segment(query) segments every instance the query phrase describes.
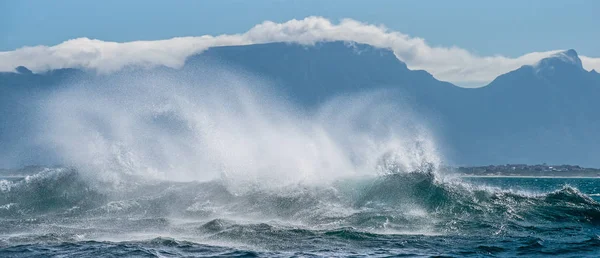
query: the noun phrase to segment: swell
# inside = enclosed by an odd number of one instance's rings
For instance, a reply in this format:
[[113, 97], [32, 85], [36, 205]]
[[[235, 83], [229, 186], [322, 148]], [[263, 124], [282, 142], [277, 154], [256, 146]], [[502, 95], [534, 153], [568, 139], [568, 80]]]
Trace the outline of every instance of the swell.
[[[73, 208], [82, 209], [88, 209], [92, 208], [105, 200], [104, 196], [92, 188], [89, 184], [81, 178], [76, 170], [69, 168], [31, 168], [27, 171], [23, 170], [17, 171], [17, 175], [5, 176], [0, 182], [0, 214], [4, 216], [17, 215], [41, 215], [58, 211], [65, 212]], [[31, 173], [27, 175], [19, 175], [24, 172]]]

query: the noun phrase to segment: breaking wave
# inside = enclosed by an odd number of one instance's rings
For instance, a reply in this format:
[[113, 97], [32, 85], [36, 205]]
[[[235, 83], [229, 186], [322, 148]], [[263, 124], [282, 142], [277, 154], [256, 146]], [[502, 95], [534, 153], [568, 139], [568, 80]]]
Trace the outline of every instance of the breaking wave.
[[255, 227], [272, 227], [268, 223], [293, 226], [309, 229], [338, 229], [351, 228], [374, 233], [416, 233], [443, 234], [451, 232], [467, 232], [471, 230], [485, 230], [500, 233], [507, 230], [528, 231], [532, 225], [544, 229], [558, 222], [565, 223], [600, 225], [600, 204], [572, 187], [566, 186], [556, 191], [544, 194], [529, 194], [475, 186], [453, 179], [440, 179], [431, 171], [414, 171], [367, 177], [338, 179], [326, 185], [313, 185], [299, 184], [276, 188], [256, 188], [237, 193], [226, 180], [220, 179], [204, 182], [185, 182], [134, 180], [118, 188], [102, 182], [92, 183], [74, 168], [32, 168], [33, 175], [2, 180], [0, 211], [1, 217], [16, 219], [33, 216], [98, 219], [120, 218], [153, 219], [152, 228], [157, 222], [167, 225], [170, 218], [207, 221], [195, 229], [204, 232], [217, 233], [244, 226], [237, 223], [241, 221]]
[[[350, 94], [329, 100], [317, 106], [301, 108], [282, 99], [283, 93], [275, 91], [256, 79], [241, 77], [216, 69], [208, 76], [196, 73], [192, 79], [156, 75], [137, 78], [107, 78], [101, 82], [82, 82], [52, 91], [37, 103], [34, 143], [42, 146], [61, 166], [43, 166], [1, 171], [0, 179], [0, 232], [5, 252], [50, 252], [93, 255], [98, 250], [124, 255], [168, 255], [169, 250], [182, 255], [209, 253], [231, 256], [278, 250], [317, 250], [320, 255], [339, 254], [350, 245], [369, 245], [416, 248], [444, 246], [436, 236], [453, 235], [453, 246], [461, 246], [461, 236], [510, 236], [523, 243], [521, 252], [538, 251], [544, 243], [530, 235], [557, 232], [579, 234], [578, 228], [600, 226], [600, 204], [569, 185], [549, 193], [525, 193], [476, 185], [448, 176], [441, 166], [441, 156], [426, 122], [397, 101], [392, 91]], [[479, 254], [502, 252], [503, 247], [481, 245], [475, 248]], [[593, 236], [575, 243], [585, 249], [599, 244]], [[410, 235], [402, 242], [392, 240], [396, 235]], [[147, 247], [132, 250], [136, 242]], [[364, 246], [365, 250], [373, 251], [372, 246]]]

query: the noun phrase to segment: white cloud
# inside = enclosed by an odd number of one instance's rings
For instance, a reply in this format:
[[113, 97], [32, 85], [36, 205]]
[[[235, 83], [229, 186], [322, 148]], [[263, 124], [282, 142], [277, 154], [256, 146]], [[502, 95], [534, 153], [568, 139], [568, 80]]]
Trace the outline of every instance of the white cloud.
[[[35, 72], [42, 72], [50, 69], [65, 68], [82, 68], [95, 70], [101, 73], [112, 72], [127, 66], [150, 66], [163, 65], [175, 68], [183, 66], [186, 57], [203, 51], [210, 47], [217, 46], [240, 45], [275, 42], [291, 42], [310, 45], [320, 41], [352, 41], [393, 50], [398, 58], [407, 63], [409, 68], [426, 70], [438, 79], [452, 82], [462, 85], [483, 85], [499, 75], [515, 69], [523, 65], [532, 64], [558, 51], [535, 52], [514, 58], [499, 56], [478, 56], [458, 47], [431, 47], [421, 38], [413, 37], [379, 26], [363, 23], [350, 19], [345, 19], [336, 24], [322, 17], [308, 17], [301, 20], [292, 20], [282, 23], [276, 23], [267, 21], [257, 25], [245, 33], [229, 35], [190, 37], [183, 37], [153, 41], [137, 41], [121, 43], [84, 38], [73, 39], [54, 46], [43, 46], [25, 47], [12, 51], [0, 52], [0, 71], [13, 71], [16, 66], [23, 65]], [[600, 58], [594, 58], [581, 56], [584, 68], [600, 70]]]
[[585, 56], [580, 56], [580, 58], [585, 69], [590, 70], [594, 69], [598, 72], [600, 72], [600, 58], [593, 58]]

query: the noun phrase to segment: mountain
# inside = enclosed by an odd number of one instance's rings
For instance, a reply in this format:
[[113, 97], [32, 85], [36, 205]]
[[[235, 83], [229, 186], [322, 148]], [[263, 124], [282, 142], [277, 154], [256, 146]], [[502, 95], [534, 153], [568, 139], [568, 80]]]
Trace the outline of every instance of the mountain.
[[585, 71], [575, 50], [569, 50], [541, 60], [536, 65], [524, 66], [516, 70], [500, 76], [486, 86], [475, 90], [474, 98], [470, 100], [475, 110], [464, 110], [468, 117], [480, 125], [467, 127], [454, 124], [452, 131], [461, 131], [468, 134], [453, 134], [454, 144], [462, 146], [456, 149], [464, 151], [483, 163], [501, 163], [508, 160], [520, 163], [545, 162], [573, 163], [599, 166], [597, 158], [600, 153], [596, 147], [600, 142], [600, 116], [597, 111], [596, 101], [600, 95], [600, 78], [596, 73]]
[[191, 58], [192, 62], [207, 56], [277, 80], [283, 85], [291, 96], [309, 103], [343, 92], [385, 87], [403, 92], [403, 101], [409, 99], [415, 110], [435, 117], [438, 135], [440, 134], [451, 160], [461, 164], [502, 164], [507, 162], [526, 163], [570, 163], [599, 166], [600, 161], [595, 160], [600, 152], [595, 149], [600, 139], [600, 116], [593, 106], [600, 96], [600, 86], [598, 73], [585, 71], [575, 50], [568, 50], [541, 60], [535, 65], [522, 67], [516, 70], [500, 76], [485, 87], [474, 89], [461, 88], [446, 82], [440, 82], [424, 71], [411, 71], [389, 51], [362, 45], [346, 45], [341, 42], [319, 44], [314, 47], [284, 44], [275, 44], [214, 48], [201, 55]]
[[[600, 97], [600, 76], [596, 71], [585, 71], [575, 50], [568, 50], [541, 60], [537, 64], [523, 67], [498, 77], [487, 86], [474, 89], [461, 88], [450, 83], [437, 80], [427, 72], [419, 70], [411, 70], [390, 51], [365, 45], [342, 42], [327, 42], [309, 46], [281, 43], [240, 46], [214, 47], [200, 54], [189, 57], [183, 69], [157, 68], [163, 72], [175, 74], [182, 73], [194, 74], [196, 67], [207, 64], [224, 65], [252, 73], [272, 81], [281, 89], [290, 100], [307, 107], [316, 105], [335, 95], [384, 88], [399, 92], [400, 101], [409, 103], [413, 109], [431, 121], [450, 162], [461, 165], [478, 165], [506, 163], [570, 163], [588, 166], [600, 166], [600, 148], [600, 116], [595, 103]], [[0, 122], [0, 140], [17, 143], [19, 138], [27, 134], [17, 129], [24, 127], [27, 121], [19, 121], [28, 115], [19, 111], [28, 96], [66, 86], [66, 81], [93, 80], [95, 75], [75, 69], [63, 69], [35, 75], [25, 67], [18, 67], [14, 73], [0, 73], [0, 113], [3, 117]], [[119, 76], [130, 72], [122, 71]]]
[[334, 95], [347, 92], [353, 92], [380, 87], [391, 87], [405, 91], [407, 95], [436, 97], [440, 95], [451, 94], [464, 90], [452, 84], [438, 81], [430, 74], [422, 70], [416, 71], [409, 70], [405, 64], [399, 61], [391, 51], [360, 44], [351, 44], [343, 42], [318, 43], [310, 47], [294, 44], [275, 43], [244, 46], [233, 46], [212, 48], [201, 54], [188, 58], [188, 63], [197, 63], [207, 59], [216, 60], [230, 66], [235, 66], [273, 80], [296, 101], [310, 105], [324, 100]]

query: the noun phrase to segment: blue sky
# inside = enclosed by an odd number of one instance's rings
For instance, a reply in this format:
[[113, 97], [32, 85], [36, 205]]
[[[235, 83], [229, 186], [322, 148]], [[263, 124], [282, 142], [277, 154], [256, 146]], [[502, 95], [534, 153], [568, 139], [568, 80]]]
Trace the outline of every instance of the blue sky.
[[265, 20], [280, 22], [313, 15], [325, 17], [335, 21], [345, 17], [369, 23], [384, 24], [389, 28], [409, 35], [423, 38], [432, 46], [458, 46], [476, 54], [485, 55], [501, 54], [508, 56], [515, 56], [534, 51], [574, 48], [581, 54], [596, 57], [600, 56], [600, 1], [591, 0], [569, 1], [534, 0], [524, 1], [360, 1], [321, 0], [287, 1], [278, 0], [264, 1], [158, 1], [126, 0], [84, 1], [70, 0], [54, 1], [30, 0], [8, 1], [0, 0], [0, 51], [12, 50], [25, 45], [54, 45], [71, 38], [86, 37], [119, 42], [138, 40], [164, 39], [179, 36], [190, 36], [240, 33]]

